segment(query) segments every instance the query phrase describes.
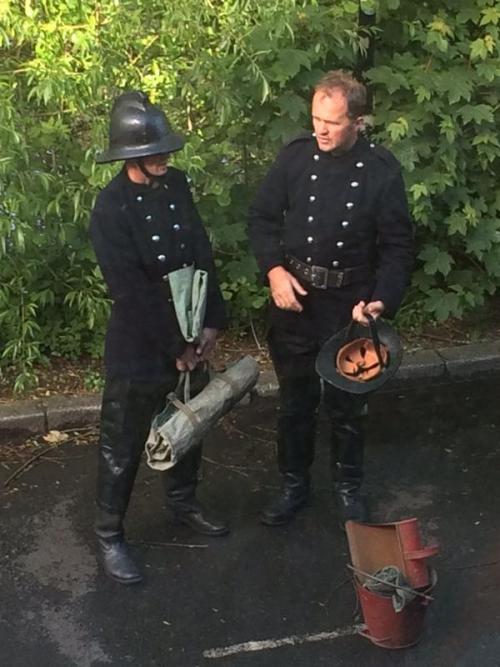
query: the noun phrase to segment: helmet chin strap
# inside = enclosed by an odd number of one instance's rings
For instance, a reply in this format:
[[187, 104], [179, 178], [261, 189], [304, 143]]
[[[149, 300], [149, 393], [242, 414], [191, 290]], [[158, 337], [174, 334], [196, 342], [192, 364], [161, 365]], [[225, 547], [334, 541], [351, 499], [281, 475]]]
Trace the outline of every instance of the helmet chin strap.
[[156, 188], [160, 183], [160, 177], [152, 174], [146, 167], [144, 163], [144, 159], [140, 157], [137, 161], [137, 165], [145, 177], [150, 181], [151, 187]]

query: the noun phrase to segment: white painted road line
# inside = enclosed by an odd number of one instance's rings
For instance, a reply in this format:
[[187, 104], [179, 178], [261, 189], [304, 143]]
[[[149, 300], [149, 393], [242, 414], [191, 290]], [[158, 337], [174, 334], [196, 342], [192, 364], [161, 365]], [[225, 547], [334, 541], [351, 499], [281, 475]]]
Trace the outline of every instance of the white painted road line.
[[240, 653], [250, 652], [274, 649], [284, 646], [291, 646], [306, 643], [337, 639], [343, 637], [356, 635], [365, 626], [359, 625], [352, 625], [333, 631], [314, 634], [302, 635], [294, 635], [279, 639], [274, 639], [258, 641], [250, 641], [243, 643], [221, 648], [208, 649], [203, 652], [203, 657], [211, 659], [217, 658], [221, 658]]

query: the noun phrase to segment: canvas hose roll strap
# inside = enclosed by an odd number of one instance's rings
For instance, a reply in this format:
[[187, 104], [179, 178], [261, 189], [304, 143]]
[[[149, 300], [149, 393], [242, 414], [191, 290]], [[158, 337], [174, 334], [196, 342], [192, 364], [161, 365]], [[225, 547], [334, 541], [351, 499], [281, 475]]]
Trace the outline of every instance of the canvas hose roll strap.
[[[190, 390], [190, 378], [191, 376], [189, 371], [180, 373], [178, 384], [176, 390], [167, 395], [167, 401], [171, 403], [174, 408], [182, 411], [195, 427], [197, 426], [198, 420], [196, 416], [189, 408], [187, 404], [191, 397]], [[183, 402], [179, 397], [183, 392]]]
[[181, 395], [185, 390], [185, 383], [178, 387], [174, 396], [167, 398], [167, 404], [163, 411], [154, 418], [145, 447], [148, 465], [153, 469], [162, 471], [171, 468], [189, 452], [191, 448], [195, 447], [216, 422], [244, 397], [256, 384], [259, 373], [258, 363], [251, 356], [245, 356], [222, 372], [215, 375], [201, 392], [191, 399]]
[[188, 343], [197, 342], [202, 331], [205, 314], [207, 297], [208, 275], [206, 271], [194, 268], [194, 265], [190, 265], [168, 273], [168, 281], [178, 323], [183, 337]]

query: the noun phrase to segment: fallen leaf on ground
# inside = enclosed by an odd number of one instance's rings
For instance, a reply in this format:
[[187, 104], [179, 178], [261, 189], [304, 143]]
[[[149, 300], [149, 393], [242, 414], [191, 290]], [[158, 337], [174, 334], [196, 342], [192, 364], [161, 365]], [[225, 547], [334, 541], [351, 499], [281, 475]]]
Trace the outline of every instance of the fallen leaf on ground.
[[51, 430], [42, 438], [49, 443], [59, 443], [65, 441], [69, 438], [69, 434], [55, 430]]

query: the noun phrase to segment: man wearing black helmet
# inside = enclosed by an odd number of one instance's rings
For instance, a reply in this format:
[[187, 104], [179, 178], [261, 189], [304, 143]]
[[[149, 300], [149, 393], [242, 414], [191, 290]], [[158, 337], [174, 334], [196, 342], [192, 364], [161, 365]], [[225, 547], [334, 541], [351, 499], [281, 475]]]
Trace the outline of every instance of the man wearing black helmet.
[[[112, 301], [112, 309], [107, 331], [105, 350], [106, 383], [103, 394], [99, 451], [96, 530], [100, 558], [106, 571], [113, 579], [125, 584], [137, 583], [143, 578], [132, 558], [124, 538], [123, 522], [153, 415], [164, 403], [166, 395], [176, 387], [180, 371], [192, 371], [192, 394], [200, 390], [207, 381], [201, 367], [214, 348], [217, 333], [226, 323], [224, 303], [217, 283], [210, 243], [195, 205], [184, 173], [168, 165], [169, 155], [183, 147], [184, 139], [172, 130], [164, 113], [141, 92], [129, 92], [118, 97], [112, 109], [108, 149], [96, 158], [99, 163], [124, 161], [124, 167], [99, 194], [91, 216], [90, 233], [93, 246]], [[201, 452], [201, 445], [175, 466], [162, 474], [167, 504], [175, 519], [206, 535], [216, 536], [228, 533], [227, 525], [209, 519], [195, 496]], [[169, 273], [192, 264], [208, 274], [206, 312], [200, 337], [196, 343], [185, 343], [176, 317], [169, 285]]]
[[[326, 73], [315, 88], [312, 103], [312, 123], [314, 130], [292, 140], [283, 148], [262, 184], [250, 209], [250, 238], [261, 271], [271, 291], [269, 347], [280, 385], [280, 416], [278, 422], [278, 465], [283, 477], [283, 488], [261, 514], [266, 525], [279, 525], [287, 522], [307, 503], [310, 490], [310, 470], [314, 457], [316, 414], [321, 395], [320, 379], [315, 371], [315, 361], [322, 344], [352, 320], [366, 324], [369, 317], [394, 317], [404, 295], [412, 265], [412, 229], [399, 162], [389, 151], [366, 140], [361, 133], [366, 105], [366, 91], [363, 85], [341, 70]], [[365, 398], [325, 384], [324, 401], [331, 424], [331, 458], [334, 494], [341, 524], [351, 519], [365, 521], [367, 513], [361, 491], [363, 466]]]

